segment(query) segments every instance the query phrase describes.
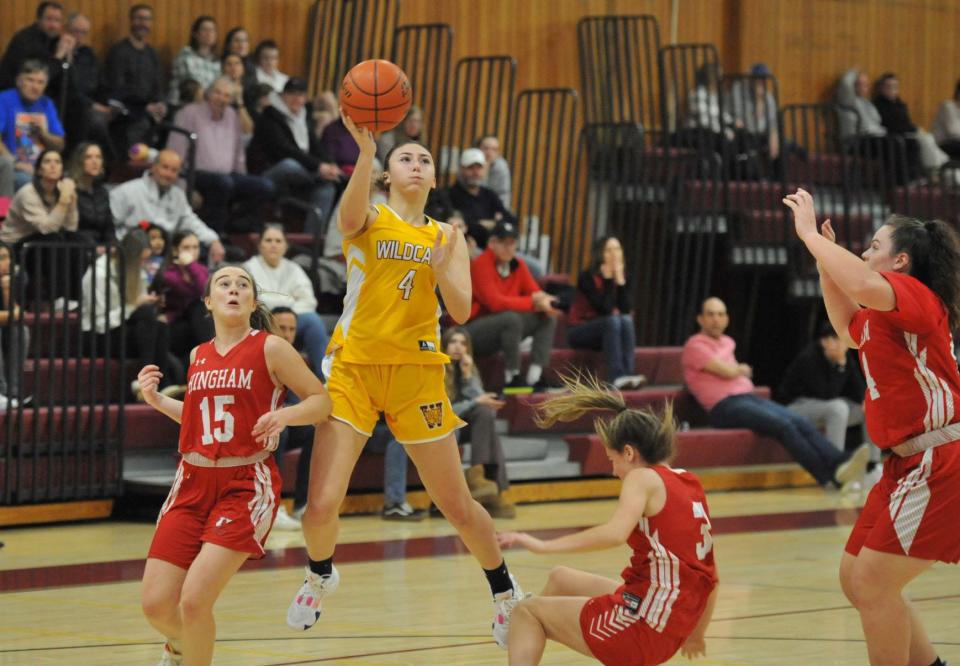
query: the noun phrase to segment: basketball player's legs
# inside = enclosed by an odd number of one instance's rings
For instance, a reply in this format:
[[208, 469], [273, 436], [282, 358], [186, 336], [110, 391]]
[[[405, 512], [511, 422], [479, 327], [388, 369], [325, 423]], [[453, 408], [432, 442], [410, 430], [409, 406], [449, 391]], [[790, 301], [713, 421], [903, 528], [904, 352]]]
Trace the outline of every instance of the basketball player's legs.
[[933, 561], [886, 553], [864, 547], [857, 556], [844, 552], [841, 564], [841, 583], [845, 594], [859, 612], [872, 666], [902, 665], [917, 666], [928, 666], [937, 660], [937, 654], [913, 609], [904, 598], [902, 591], [907, 584], [930, 567]]
[[181, 627], [179, 607], [182, 586], [188, 570], [164, 560], [150, 557], [146, 561], [141, 588], [141, 604], [146, 619], [155, 629], [169, 640], [179, 641], [181, 637]]
[[187, 572], [180, 595], [181, 641], [184, 662], [192, 666], [200, 666], [211, 664], [216, 630], [213, 612], [213, 606], [225, 586], [251, 554], [233, 550], [208, 542], [203, 544], [199, 554]]
[[339, 529], [339, 509], [348, 489], [349, 479], [362, 451], [367, 438], [345, 423], [331, 419], [316, 426], [312, 459], [310, 466], [310, 476], [307, 505], [301, 521], [309, 559], [316, 561], [326, 560], [333, 556]]
[[415, 465], [426, 490], [446, 518], [456, 529], [467, 547], [483, 568], [489, 570], [500, 566], [503, 560], [502, 554], [496, 540], [493, 522], [486, 510], [472, 498], [463, 473], [455, 435], [451, 432], [441, 440], [424, 444], [405, 445], [406, 452]]
[[556, 596], [595, 597], [614, 593], [621, 583], [616, 580], [564, 566], [557, 566], [550, 571], [547, 582], [541, 593], [542, 596]]
[[589, 597], [534, 597], [520, 602], [513, 611], [508, 641], [509, 665], [516, 666], [540, 663], [547, 639], [554, 640], [586, 656], [594, 657], [584, 639], [580, 623], [581, 612]]

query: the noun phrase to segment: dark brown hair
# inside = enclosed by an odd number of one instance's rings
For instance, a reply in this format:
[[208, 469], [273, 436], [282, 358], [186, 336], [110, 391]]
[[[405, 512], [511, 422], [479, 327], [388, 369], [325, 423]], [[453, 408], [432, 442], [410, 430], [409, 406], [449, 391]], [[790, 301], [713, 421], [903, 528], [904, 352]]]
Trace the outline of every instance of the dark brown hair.
[[535, 419], [539, 426], [548, 427], [559, 421], [567, 422], [575, 420], [592, 411], [613, 411], [614, 415], [612, 419], [595, 418], [593, 427], [606, 447], [619, 453], [623, 452], [626, 446], [632, 446], [648, 465], [653, 465], [669, 461], [673, 457], [676, 430], [671, 402], [666, 401], [661, 415], [649, 408], [639, 409], [629, 409], [619, 391], [608, 390], [601, 386], [596, 378], [588, 376], [566, 376], [562, 378], [569, 392], [549, 399], [538, 407]]
[[931, 289], [943, 302], [948, 312], [950, 328], [954, 331], [960, 324], [960, 240], [954, 230], [945, 222], [938, 220], [924, 222], [920, 220], [900, 215], [893, 215], [884, 223], [892, 228], [891, 235], [893, 254], [904, 252], [910, 257], [909, 274]]

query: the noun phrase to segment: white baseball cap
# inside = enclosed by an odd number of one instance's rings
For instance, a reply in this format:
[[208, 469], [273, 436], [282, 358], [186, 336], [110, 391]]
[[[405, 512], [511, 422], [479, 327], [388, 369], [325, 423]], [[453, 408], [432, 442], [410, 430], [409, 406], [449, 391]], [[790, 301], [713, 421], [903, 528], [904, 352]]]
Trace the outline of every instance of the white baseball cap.
[[460, 160], [460, 167], [468, 167], [477, 164], [486, 164], [485, 154], [478, 148], [468, 148], [461, 153]]

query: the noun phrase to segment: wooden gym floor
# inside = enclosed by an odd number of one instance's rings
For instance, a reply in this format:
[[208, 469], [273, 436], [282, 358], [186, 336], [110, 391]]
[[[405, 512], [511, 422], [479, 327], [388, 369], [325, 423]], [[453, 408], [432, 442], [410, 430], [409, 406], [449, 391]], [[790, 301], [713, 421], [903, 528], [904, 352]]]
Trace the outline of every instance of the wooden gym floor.
[[[372, 515], [344, 519], [337, 562], [342, 576], [341, 589], [325, 604], [325, 615], [311, 631], [299, 633], [285, 628], [285, 606], [300, 584], [304, 557], [300, 532], [275, 532], [269, 540], [270, 556], [237, 574], [216, 607], [219, 630], [215, 663], [224, 665], [357, 664], [473, 665], [506, 663], [506, 656], [490, 639], [491, 606], [484, 578], [443, 518], [430, 518], [421, 523], [384, 522]], [[866, 656], [858, 619], [841, 594], [836, 579], [837, 563], [857, 507], [842, 496], [812, 488], [776, 491], [712, 493], [710, 498], [722, 588], [714, 620], [708, 632], [708, 657], [697, 662], [705, 666], [753, 664], [865, 664]], [[138, 582], [153, 524], [105, 521], [62, 526], [8, 529], [0, 533], [0, 665], [91, 664], [156, 664], [162, 643], [140, 615]], [[943, 657], [960, 664], [960, 570], [938, 564], [908, 589]], [[556, 531], [593, 525], [611, 514], [614, 501], [598, 500], [520, 506], [516, 520], [498, 521], [498, 529]], [[507, 560], [526, 591], [539, 591], [552, 565], [565, 564], [616, 578], [628, 557], [626, 549], [548, 558], [510, 550]], [[581, 664], [589, 661], [559, 646], [550, 645], [544, 664]]]

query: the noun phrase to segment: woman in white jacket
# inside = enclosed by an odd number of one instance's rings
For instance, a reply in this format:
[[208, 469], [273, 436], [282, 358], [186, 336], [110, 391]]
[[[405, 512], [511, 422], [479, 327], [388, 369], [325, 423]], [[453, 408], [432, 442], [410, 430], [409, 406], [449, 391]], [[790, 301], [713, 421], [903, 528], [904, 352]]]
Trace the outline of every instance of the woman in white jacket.
[[[163, 374], [165, 385], [170, 384], [169, 359], [169, 329], [158, 308], [158, 296], [148, 292], [144, 265], [151, 255], [148, 238], [144, 231], [136, 228], [125, 235], [118, 251], [104, 253], [88, 268], [81, 281], [82, 305], [80, 316], [85, 348], [91, 355], [114, 357], [120, 353], [124, 316], [126, 320], [126, 357], [137, 359], [138, 366], [157, 365]], [[139, 383], [135, 379], [131, 384], [131, 391], [141, 400]]]
[[246, 261], [243, 266], [258, 284], [261, 299], [270, 310], [282, 306], [291, 308], [297, 316], [297, 330], [294, 348], [306, 350], [311, 369], [319, 376], [329, 337], [325, 324], [316, 311], [317, 302], [312, 283], [303, 268], [285, 257], [288, 245], [283, 227], [278, 224], [266, 224], [261, 236], [258, 254]]

